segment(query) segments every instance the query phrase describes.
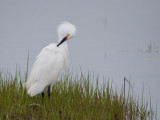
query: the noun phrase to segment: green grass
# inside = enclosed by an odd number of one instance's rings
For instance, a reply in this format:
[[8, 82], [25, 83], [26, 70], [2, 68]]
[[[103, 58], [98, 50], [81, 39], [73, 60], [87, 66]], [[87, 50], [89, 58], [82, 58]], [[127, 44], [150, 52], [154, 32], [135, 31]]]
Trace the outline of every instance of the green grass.
[[139, 119], [143, 120], [148, 119], [153, 119], [154, 114], [152, 108], [148, 108], [149, 105], [144, 103], [143, 100], [141, 101], [136, 100], [128, 91], [125, 104], [124, 105], [123, 98], [123, 91], [119, 94], [112, 89], [112, 85], [108, 82], [103, 84], [103, 86], [99, 89], [98, 81], [98, 77], [96, 85], [94, 85], [89, 82], [92, 81], [89, 74], [85, 76], [81, 73], [81, 75], [73, 77], [72, 75], [68, 76], [62, 77], [59, 83], [56, 83], [53, 88], [50, 99], [48, 97], [46, 93], [43, 100], [41, 94], [38, 95], [32, 98], [26, 94], [26, 90], [24, 90], [21, 81], [25, 81], [26, 75], [24, 79], [20, 77], [20, 73], [15, 75], [15, 77], [8, 73], [0, 72], [0, 119], [21, 119], [21, 120], [25, 119], [30, 120], [30, 119], [59, 120], [59, 119], [66, 120], [124, 120], [124, 114], [127, 120], [135, 120]]

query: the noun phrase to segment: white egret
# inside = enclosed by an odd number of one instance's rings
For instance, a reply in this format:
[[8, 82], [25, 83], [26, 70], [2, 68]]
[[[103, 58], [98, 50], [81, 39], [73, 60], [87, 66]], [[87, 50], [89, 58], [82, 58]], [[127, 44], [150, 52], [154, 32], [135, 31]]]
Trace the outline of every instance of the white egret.
[[76, 27], [72, 24], [68, 22], [62, 22], [58, 27], [57, 31], [59, 42], [58, 44], [54, 43], [51, 44], [42, 49], [38, 56], [37, 56], [32, 68], [31, 72], [27, 81], [26, 84], [27, 93], [32, 97], [40, 93], [42, 93], [42, 97], [44, 97], [44, 92], [46, 88], [47, 90], [49, 98], [50, 96], [51, 86], [57, 81], [58, 77], [63, 69], [64, 68], [69, 69], [68, 53], [68, 49], [67, 40], [73, 37], [76, 33]]

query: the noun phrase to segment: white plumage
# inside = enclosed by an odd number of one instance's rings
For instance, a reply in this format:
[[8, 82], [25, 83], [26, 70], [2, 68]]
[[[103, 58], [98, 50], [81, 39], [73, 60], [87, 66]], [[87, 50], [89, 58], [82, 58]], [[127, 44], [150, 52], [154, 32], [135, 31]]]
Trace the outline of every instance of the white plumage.
[[42, 49], [38, 56], [37, 56], [32, 68], [31, 72], [27, 81], [26, 84], [27, 93], [32, 97], [40, 93], [44, 92], [45, 88], [52, 85], [57, 81], [58, 77], [65, 66], [66, 69], [69, 69], [68, 54], [68, 50], [67, 39], [69, 39], [73, 37], [75, 35], [76, 31], [76, 27], [72, 24], [68, 22], [63, 22], [58, 26], [58, 30], [57, 30], [59, 42], [61, 42], [63, 39], [64, 41], [58, 45], [54, 43], [51, 44]]

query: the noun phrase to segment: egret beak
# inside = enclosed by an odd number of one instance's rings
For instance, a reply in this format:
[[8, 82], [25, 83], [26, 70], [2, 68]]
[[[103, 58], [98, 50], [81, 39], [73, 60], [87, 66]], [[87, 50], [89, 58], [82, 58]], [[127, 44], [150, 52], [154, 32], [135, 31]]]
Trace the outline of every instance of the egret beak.
[[68, 35], [64, 37], [60, 42], [60, 43], [57, 44], [57, 47], [60, 45], [69, 38], [70, 34], [66, 34]]

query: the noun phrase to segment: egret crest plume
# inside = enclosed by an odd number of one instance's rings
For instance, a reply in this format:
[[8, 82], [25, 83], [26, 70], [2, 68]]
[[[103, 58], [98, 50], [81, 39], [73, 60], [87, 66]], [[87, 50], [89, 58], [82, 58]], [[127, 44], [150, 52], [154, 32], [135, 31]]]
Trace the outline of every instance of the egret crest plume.
[[76, 32], [76, 28], [75, 25], [72, 24], [68, 22], [62, 22], [58, 27], [57, 32], [59, 41], [60, 41], [68, 34], [70, 34], [69, 39], [75, 36]]

